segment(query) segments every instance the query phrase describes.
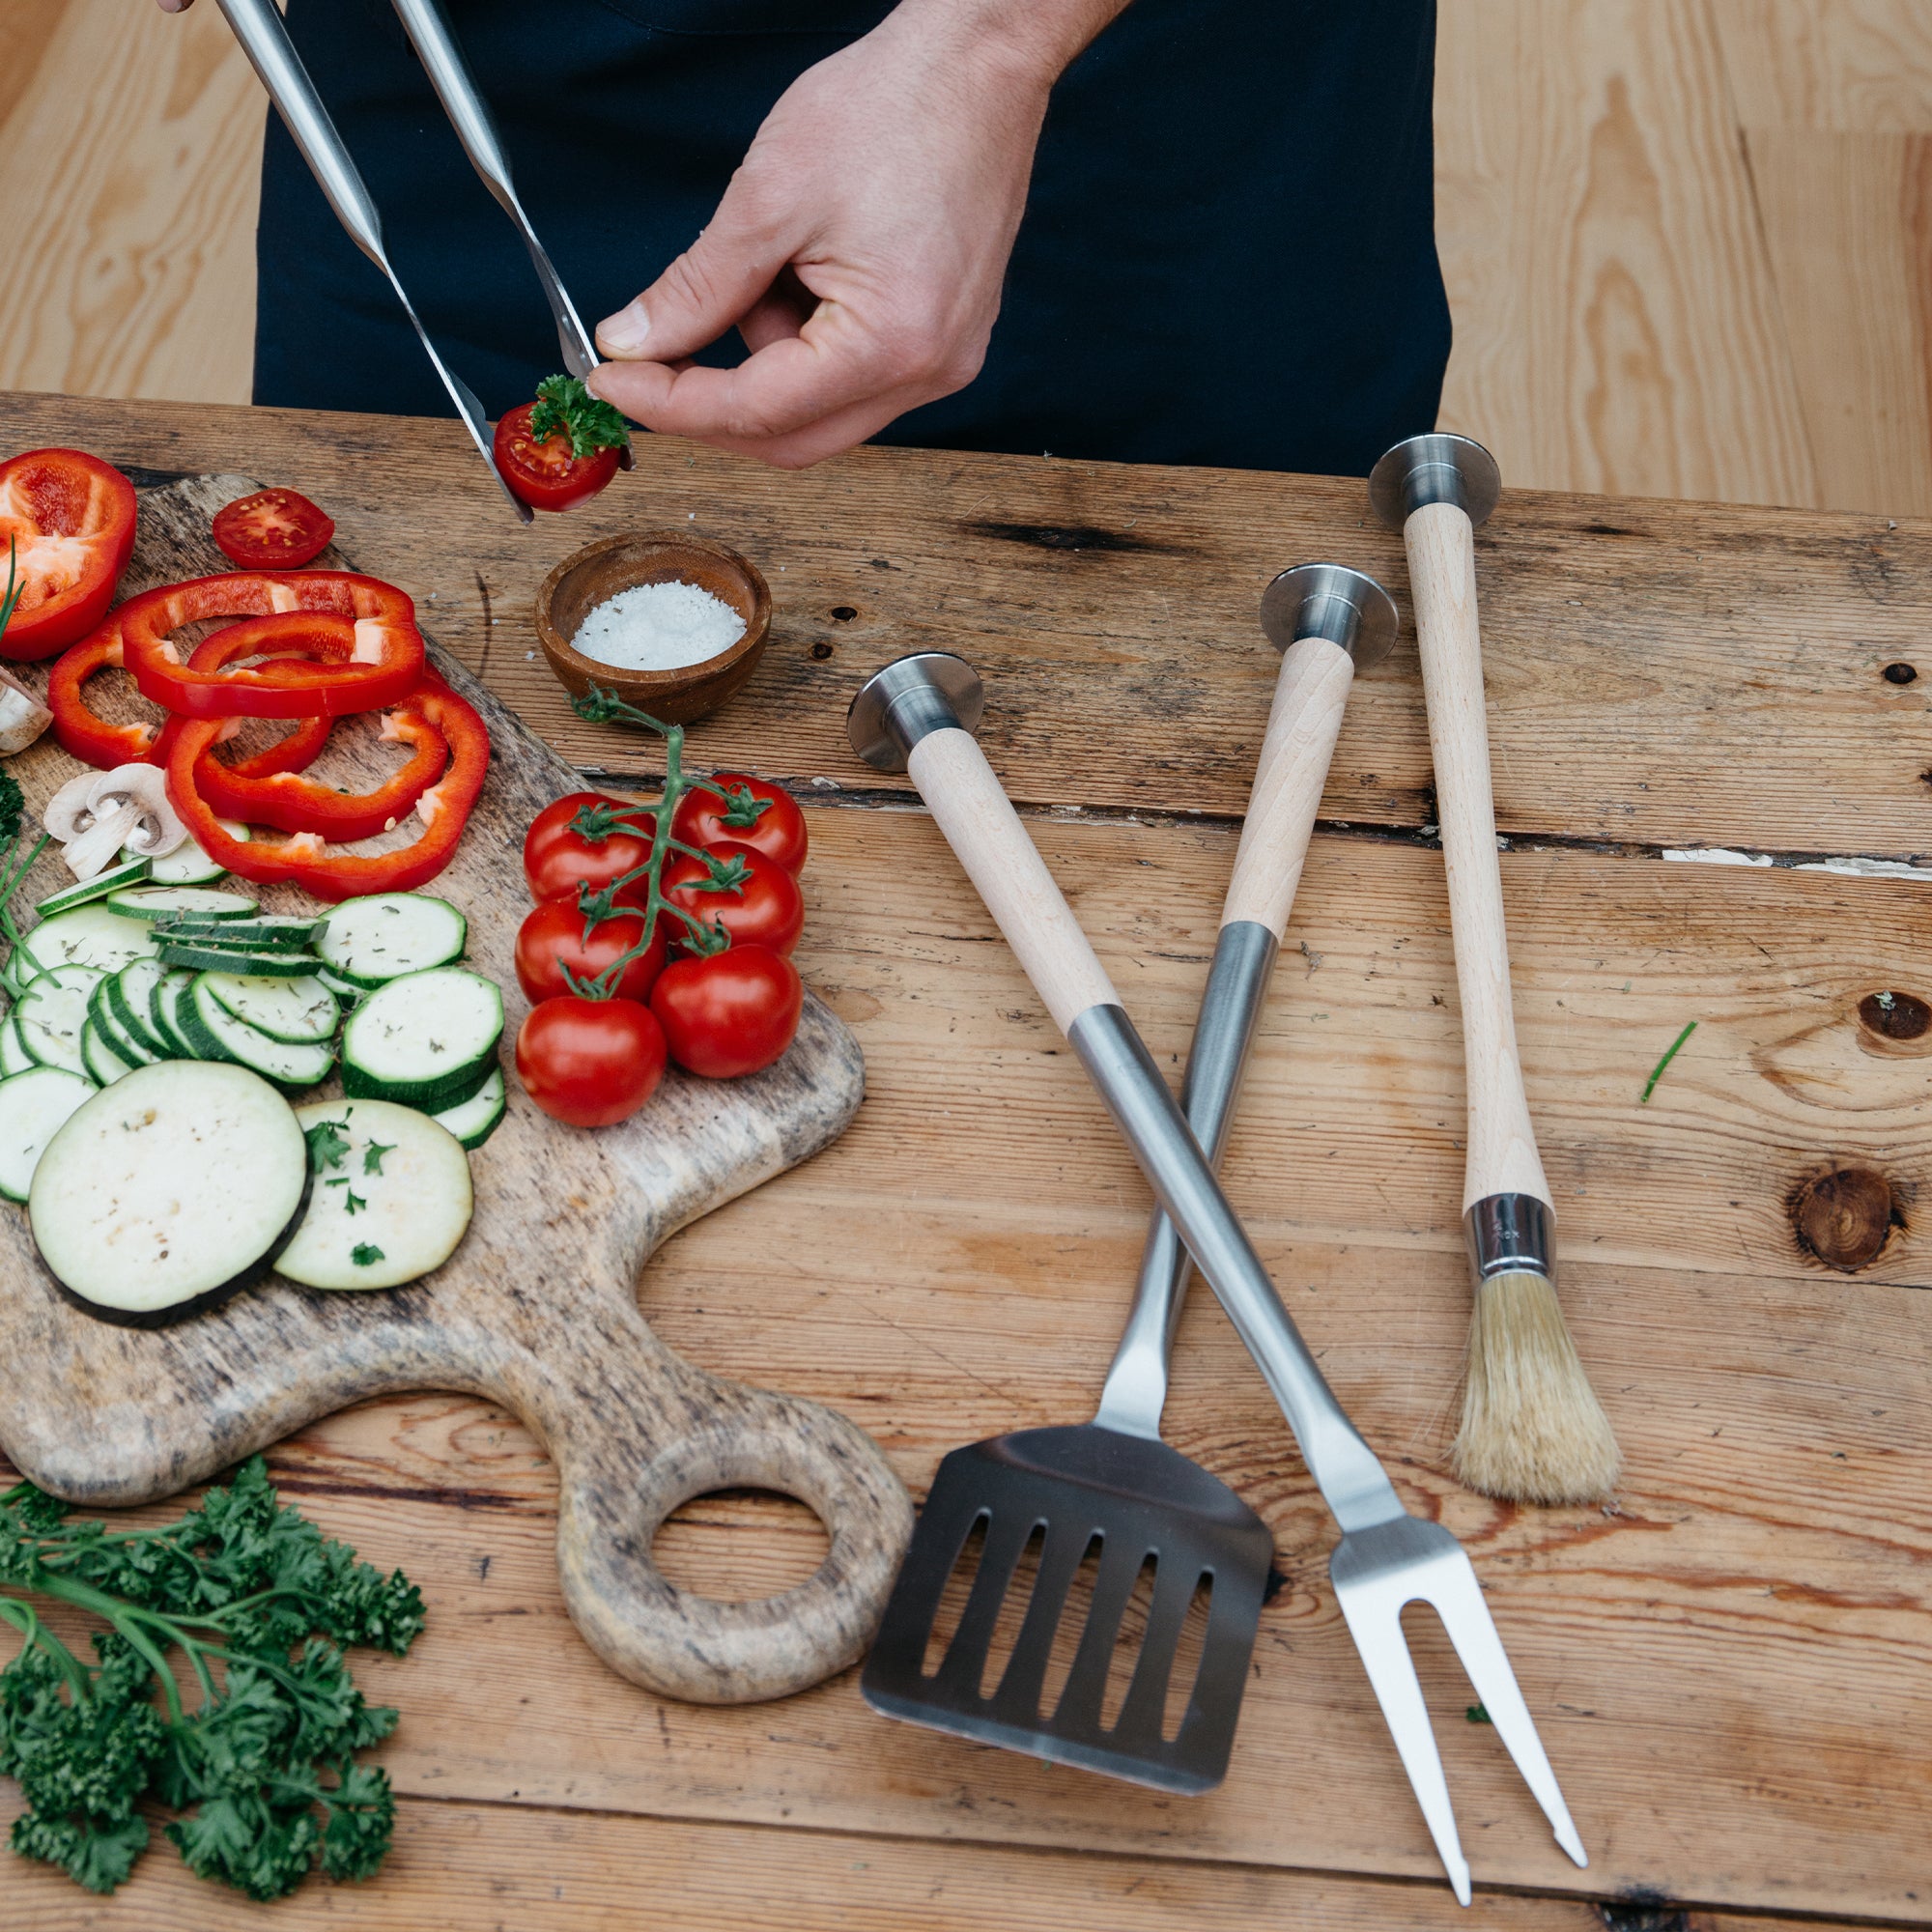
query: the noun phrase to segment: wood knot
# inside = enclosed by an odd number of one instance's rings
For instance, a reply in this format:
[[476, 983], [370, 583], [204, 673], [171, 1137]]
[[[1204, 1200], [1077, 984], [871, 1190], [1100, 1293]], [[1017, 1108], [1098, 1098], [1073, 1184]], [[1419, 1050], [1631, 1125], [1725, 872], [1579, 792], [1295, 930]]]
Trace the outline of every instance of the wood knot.
[[1902, 1207], [1889, 1181], [1870, 1168], [1834, 1169], [1800, 1183], [1787, 1198], [1786, 1207], [1800, 1249], [1831, 1268], [1847, 1273], [1861, 1271], [1876, 1261], [1887, 1246], [1892, 1229], [1907, 1226]]
[[1888, 990], [1867, 994], [1858, 1003], [1861, 1024], [1873, 1034], [1891, 1040], [1914, 1040], [1923, 1036], [1932, 1025], [1932, 1007], [1917, 996]]
[[1888, 682], [1896, 685], [1908, 685], [1916, 681], [1918, 675], [1915, 666], [1899, 660], [1884, 667], [1882, 674]]
[[1598, 1905], [1599, 1918], [1607, 1932], [1686, 1932], [1690, 1918], [1683, 1907], [1638, 1892], [1618, 1901]]

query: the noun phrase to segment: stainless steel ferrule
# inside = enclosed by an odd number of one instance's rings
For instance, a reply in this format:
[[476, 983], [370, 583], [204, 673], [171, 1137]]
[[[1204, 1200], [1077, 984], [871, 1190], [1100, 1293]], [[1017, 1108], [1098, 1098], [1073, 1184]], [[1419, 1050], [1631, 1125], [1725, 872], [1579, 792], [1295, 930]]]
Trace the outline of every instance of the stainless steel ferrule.
[[1553, 1214], [1540, 1198], [1526, 1193], [1502, 1193], [1483, 1198], [1471, 1206], [1463, 1219], [1472, 1267], [1479, 1281], [1507, 1272], [1530, 1272], [1553, 1279]]

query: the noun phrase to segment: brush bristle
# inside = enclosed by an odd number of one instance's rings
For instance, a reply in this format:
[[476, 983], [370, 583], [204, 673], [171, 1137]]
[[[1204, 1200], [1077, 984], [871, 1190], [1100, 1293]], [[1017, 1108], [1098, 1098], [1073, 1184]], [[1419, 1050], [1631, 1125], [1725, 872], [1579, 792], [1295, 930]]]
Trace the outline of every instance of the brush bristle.
[[1477, 1289], [1470, 1334], [1463, 1419], [1450, 1458], [1458, 1479], [1481, 1492], [1506, 1499], [1548, 1505], [1599, 1501], [1610, 1494], [1620, 1472], [1620, 1453], [1609, 1423], [1582, 1367], [1550, 1281], [1540, 1273], [1507, 1272], [1484, 1280]]

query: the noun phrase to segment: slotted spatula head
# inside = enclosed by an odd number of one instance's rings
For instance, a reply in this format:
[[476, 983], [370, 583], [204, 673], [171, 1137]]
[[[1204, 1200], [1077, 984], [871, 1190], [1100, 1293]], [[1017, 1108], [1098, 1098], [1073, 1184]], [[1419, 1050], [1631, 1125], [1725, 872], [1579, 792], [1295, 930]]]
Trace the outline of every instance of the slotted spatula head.
[[[953, 1451], [941, 1463], [864, 1672], [863, 1694], [880, 1713], [1174, 1792], [1198, 1794], [1224, 1777], [1274, 1550], [1269, 1528], [1231, 1489], [1164, 1443], [1089, 1424], [1014, 1433]], [[1145, 1632], [1117, 1718], [1106, 1725], [1102, 1707], [1123, 1616], [1148, 1559], [1153, 1574]], [[1015, 1572], [1036, 1529], [1041, 1530], [1037, 1567], [1009, 1658], [995, 1683], [985, 1682], [987, 1660]], [[981, 1552], [957, 1628], [930, 1675], [923, 1666], [946, 1588], [976, 1527], [983, 1531]], [[1197, 1585], [1208, 1592], [1198, 1667], [1175, 1734], [1164, 1737], [1170, 1683]], [[1043, 1694], [1060, 1624], [1084, 1613], [1084, 1626], [1065, 1632], [1060, 1650], [1073, 1660], [1052, 1706]], [[1067, 1604], [1076, 1574], [1097, 1542], [1098, 1564], [1086, 1605]]]

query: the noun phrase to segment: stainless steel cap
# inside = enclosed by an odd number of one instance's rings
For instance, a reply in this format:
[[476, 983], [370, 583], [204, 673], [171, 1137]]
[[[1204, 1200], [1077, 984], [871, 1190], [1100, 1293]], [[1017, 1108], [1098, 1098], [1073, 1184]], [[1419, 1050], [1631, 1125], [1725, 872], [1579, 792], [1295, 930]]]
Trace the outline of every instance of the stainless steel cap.
[[1494, 508], [1500, 493], [1500, 473], [1495, 460], [1483, 445], [1466, 437], [1443, 432], [1411, 437], [1389, 449], [1376, 464], [1368, 483], [1372, 505], [1383, 524], [1399, 530], [1413, 511], [1430, 503], [1448, 502], [1463, 506], [1473, 525], [1483, 525]]
[[902, 657], [880, 669], [863, 685], [848, 707], [847, 733], [854, 752], [868, 764], [885, 771], [903, 771], [912, 746], [934, 729], [957, 727], [976, 735], [983, 714], [983, 686], [975, 668], [958, 655], [943, 652], [923, 652]]
[[1378, 663], [1393, 646], [1399, 628], [1398, 609], [1388, 592], [1372, 577], [1340, 564], [1318, 562], [1298, 565], [1278, 574], [1267, 586], [1261, 601], [1261, 624], [1267, 638], [1282, 651], [1302, 639], [1324, 638], [1351, 654], [1358, 671]]

